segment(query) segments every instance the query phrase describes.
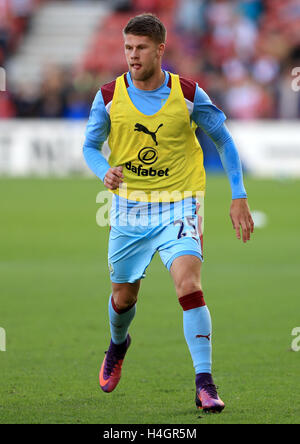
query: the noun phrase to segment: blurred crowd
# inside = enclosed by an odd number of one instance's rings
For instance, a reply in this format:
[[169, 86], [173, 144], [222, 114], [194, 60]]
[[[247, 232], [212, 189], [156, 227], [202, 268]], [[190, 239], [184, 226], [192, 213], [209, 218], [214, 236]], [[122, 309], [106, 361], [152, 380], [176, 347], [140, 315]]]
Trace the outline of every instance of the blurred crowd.
[[22, 36], [27, 30], [30, 17], [34, 9], [35, 4], [35, 0], [1, 0], [0, 3], [0, 65], [3, 66], [7, 57], [16, 50]]
[[[184, 40], [189, 72], [194, 75], [214, 99], [226, 112], [228, 116], [238, 119], [269, 118], [296, 118], [300, 116], [300, 97], [291, 88], [292, 78], [291, 74], [293, 66], [300, 66], [300, 2], [296, 0], [242, 0], [236, 1], [218, 0], [214, 1], [180, 0], [176, 16], [176, 23], [178, 28], [186, 38]], [[177, 59], [176, 64], [180, 71], [189, 74], [185, 68], [186, 60]]]
[[[228, 117], [236, 119], [277, 118], [293, 119], [300, 117], [300, 94], [292, 90], [292, 68], [300, 65], [300, 0], [118, 0], [113, 0], [109, 2], [119, 14], [130, 11], [134, 14], [140, 12], [151, 11], [160, 16], [167, 8], [172, 16], [172, 31], [177, 37], [176, 42], [167, 47], [164, 62], [164, 68], [195, 80], [210, 96], [215, 103], [224, 110]], [[48, 66], [38, 90], [31, 85], [24, 85], [0, 95], [0, 117], [46, 117], [50, 118], [63, 117], [72, 119], [88, 117], [90, 107], [93, 99], [100, 85], [110, 80], [121, 72], [84, 69], [80, 66], [67, 68]], [[38, 2], [34, 0], [1, 0], [0, 5], [0, 65], [5, 66], [5, 60], [18, 50], [18, 46], [23, 35], [30, 31], [30, 16]], [[1, 4], [11, 5], [5, 12]]]

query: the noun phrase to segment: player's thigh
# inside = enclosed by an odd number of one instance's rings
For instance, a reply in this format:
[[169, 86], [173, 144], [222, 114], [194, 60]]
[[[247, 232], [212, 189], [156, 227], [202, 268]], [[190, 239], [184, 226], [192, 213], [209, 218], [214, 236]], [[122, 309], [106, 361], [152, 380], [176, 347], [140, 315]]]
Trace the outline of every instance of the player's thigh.
[[201, 240], [197, 226], [197, 218], [196, 214], [191, 214], [172, 223], [165, 227], [160, 237], [160, 245], [159, 250], [161, 258], [163, 262], [170, 272], [173, 279], [178, 297], [192, 293], [201, 289], [201, 283], [200, 279], [201, 269], [201, 264], [203, 260]]
[[118, 228], [112, 227], [109, 240], [108, 258], [108, 262], [111, 282], [115, 284], [134, 284], [144, 278], [146, 270], [155, 252], [152, 246], [151, 242], [143, 232], [134, 231], [123, 227], [122, 231], [118, 230]]
[[193, 255], [183, 255], [174, 259], [170, 268], [170, 272], [173, 279], [176, 291], [178, 298], [195, 292], [201, 290], [201, 268], [202, 264], [201, 259]]

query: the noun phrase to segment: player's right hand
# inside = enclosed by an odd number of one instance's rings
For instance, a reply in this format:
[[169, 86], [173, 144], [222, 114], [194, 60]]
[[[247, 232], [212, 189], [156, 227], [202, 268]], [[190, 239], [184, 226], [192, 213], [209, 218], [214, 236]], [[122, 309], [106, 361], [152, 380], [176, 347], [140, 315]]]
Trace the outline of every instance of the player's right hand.
[[109, 169], [104, 178], [104, 183], [105, 187], [111, 190], [114, 190], [118, 188], [121, 183], [122, 183], [124, 178], [123, 173], [123, 169], [122, 165], [117, 167], [113, 167]]

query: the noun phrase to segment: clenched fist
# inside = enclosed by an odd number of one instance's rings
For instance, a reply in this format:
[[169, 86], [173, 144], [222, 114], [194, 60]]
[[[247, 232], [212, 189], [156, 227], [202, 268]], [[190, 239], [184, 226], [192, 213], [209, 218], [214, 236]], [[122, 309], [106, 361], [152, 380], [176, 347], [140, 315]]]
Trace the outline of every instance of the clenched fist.
[[113, 167], [109, 169], [105, 176], [104, 180], [104, 184], [108, 189], [113, 190], [117, 189], [123, 181], [124, 177], [122, 171], [123, 171], [123, 167], [121, 166], [117, 166], [119, 167]]

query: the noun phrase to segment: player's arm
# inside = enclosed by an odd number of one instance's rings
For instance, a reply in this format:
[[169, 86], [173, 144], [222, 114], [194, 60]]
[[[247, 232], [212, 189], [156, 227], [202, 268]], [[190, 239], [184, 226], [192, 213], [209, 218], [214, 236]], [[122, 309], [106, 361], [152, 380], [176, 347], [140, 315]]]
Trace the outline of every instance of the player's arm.
[[243, 243], [250, 239], [250, 234], [253, 232], [254, 226], [247, 200], [247, 194], [243, 182], [243, 178], [241, 162], [234, 141], [225, 124], [226, 117], [223, 112], [216, 107], [205, 92], [197, 86], [195, 91], [194, 106], [193, 112], [191, 116], [198, 126], [202, 128], [208, 136], [212, 139], [215, 144], [221, 159], [221, 161], [230, 183], [232, 194], [232, 201], [230, 211], [230, 215], [234, 230], [235, 228], [237, 238], [241, 239], [240, 228], [242, 229], [242, 235]]
[[85, 160], [90, 169], [94, 172], [95, 175], [101, 179], [106, 187], [112, 190], [118, 188], [123, 178], [122, 167], [111, 167], [103, 155], [101, 151], [103, 144], [109, 135], [110, 129], [110, 117], [106, 110], [101, 92], [100, 90], [96, 96], [93, 103], [90, 114], [86, 130], [85, 142], [83, 148], [83, 152]]
[[230, 211], [230, 215], [234, 229], [235, 229], [237, 238], [241, 239], [240, 228], [242, 229], [242, 236], [243, 242], [247, 242], [254, 230], [254, 225], [247, 200], [247, 196], [243, 181], [243, 176], [241, 163], [238, 152], [232, 137], [225, 124], [223, 123], [220, 127], [213, 131], [209, 135], [214, 142], [218, 151], [225, 171], [230, 182], [232, 193], [232, 201]]

